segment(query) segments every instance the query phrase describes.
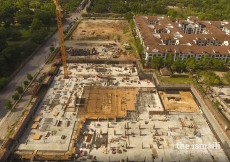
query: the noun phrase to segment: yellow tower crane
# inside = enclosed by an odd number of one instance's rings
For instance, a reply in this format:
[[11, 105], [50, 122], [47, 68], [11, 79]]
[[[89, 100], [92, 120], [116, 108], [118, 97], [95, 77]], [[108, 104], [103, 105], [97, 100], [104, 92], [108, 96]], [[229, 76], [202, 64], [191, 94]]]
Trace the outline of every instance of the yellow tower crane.
[[53, 0], [54, 3], [56, 7], [56, 15], [58, 27], [58, 31], [59, 35], [60, 45], [61, 51], [62, 61], [64, 72], [64, 79], [67, 79], [68, 77], [67, 65], [66, 60], [66, 52], [64, 44], [64, 37], [62, 25], [62, 21], [63, 15], [62, 13], [63, 11], [61, 7], [58, 2], [58, 0]]

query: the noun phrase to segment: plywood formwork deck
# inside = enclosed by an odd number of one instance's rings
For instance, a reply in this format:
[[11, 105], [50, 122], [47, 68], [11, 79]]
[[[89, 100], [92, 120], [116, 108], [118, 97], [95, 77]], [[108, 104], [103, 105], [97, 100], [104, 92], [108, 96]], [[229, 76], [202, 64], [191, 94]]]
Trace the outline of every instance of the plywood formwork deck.
[[136, 94], [138, 94], [138, 89], [134, 88], [107, 88], [99, 87], [95, 88], [91, 87], [86, 87], [83, 93], [83, 97], [87, 97], [86, 102], [83, 108], [79, 108], [79, 109], [78, 113], [79, 117], [83, 117], [87, 119], [107, 118], [124, 117], [127, 115], [127, 110], [135, 110]]
[[[164, 106], [167, 111], [180, 112], [199, 112], [199, 109], [195, 101], [191, 92], [187, 91], [179, 91], [179, 94], [166, 94], [166, 92], [160, 91], [159, 93], [162, 100]], [[181, 99], [178, 101], [171, 99], [167, 98], [170, 97], [178, 97]]]

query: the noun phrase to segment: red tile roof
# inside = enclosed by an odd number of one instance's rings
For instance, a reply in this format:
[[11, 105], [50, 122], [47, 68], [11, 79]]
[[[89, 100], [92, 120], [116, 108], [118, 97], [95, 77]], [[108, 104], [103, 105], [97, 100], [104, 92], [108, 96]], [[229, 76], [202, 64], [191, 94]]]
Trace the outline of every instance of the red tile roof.
[[[196, 25], [198, 23], [204, 25], [204, 30], [209, 31], [210, 34], [184, 34], [182, 30], [179, 27], [179, 23], [183, 23], [190, 24], [188, 21], [180, 19], [178, 23], [171, 22], [169, 18], [165, 16], [135, 16], [134, 20], [139, 30], [145, 46], [149, 48], [148, 52], [152, 52], [155, 48], [161, 53], [170, 53], [167, 51], [172, 51], [172, 53], [189, 53], [200, 54], [204, 53], [215, 54], [215, 51], [224, 54], [229, 54], [228, 50], [230, 50], [230, 46], [199, 46], [195, 44], [195, 40], [217, 40], [221, 42], [227, 41], [230, 45], [230, 37], [216, 27], [221, 25], [221, 21], [211, 21], [209, 24], [209, 21], [200, 21], [195, 17], [190, 17], [190, 20], [194, 21], [193, 25]], [[179, 45], [163, 45], [161, 41], [166, 39], [179, 40]], [[159, 30], [160, 29], [166, 30], [165, 28], [171, 26], [174, 28], [168, 28], [171, 33], [155, 33], [155, 29]], [[159, 25], [150, 25], [149, 20], [159, 21]], [[158, 35], [159, 34], [160, 38], [155, 37], [154, 35]], [[230, 26], [229, 24], [224, 24], [224, 26]], [[181, 37], [176, 37], [177, 35], [181, 35]]]

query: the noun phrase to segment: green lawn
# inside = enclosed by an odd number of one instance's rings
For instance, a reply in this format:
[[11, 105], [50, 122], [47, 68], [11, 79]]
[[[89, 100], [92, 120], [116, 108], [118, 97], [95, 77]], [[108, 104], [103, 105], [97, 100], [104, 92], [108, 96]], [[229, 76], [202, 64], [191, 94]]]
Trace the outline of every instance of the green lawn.
[[172, 78], [162, 77], [158, 77], [158, 79], [161, 85], [162, 84], [193, 84], [193, 80], [192, 82], [191, 78], [187, 77], [189, 78]]
[[50, 28], [50, 33], [54, 32], [57, 28], [57, 24], [53, 24]]
[[29, 39], [31, 35], [30, 31], [26, 29], [21, 29], [20, 31], [22, 34], [22, 39], [25, 40]]
[[189, 77], [189, 75], [182, 75], [170, 77], [164, 77], [160, 76], [158, 71], [155, 71], [155, 72], [157, 76], [157, 78], [160, 84], [193, 84], [193, 82], [192, 78]]
[[22, 41], [7, 41], [8, 46], [14, 47], [19, 46], [25, 42], [24, 40]]

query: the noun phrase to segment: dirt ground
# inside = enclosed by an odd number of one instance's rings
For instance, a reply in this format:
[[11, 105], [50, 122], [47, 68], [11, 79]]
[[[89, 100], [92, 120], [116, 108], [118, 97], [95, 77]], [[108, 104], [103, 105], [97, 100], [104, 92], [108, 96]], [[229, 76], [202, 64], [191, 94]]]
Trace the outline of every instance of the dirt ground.
[[[161, 91], [159, 93], [165, 108], [167, 111], [182, 112], [199, 112], [199, 109], [191, 93], [192, 92], [184, 91], [179, 91], [179, 94], [166, 94], [165, 92]], [[181, 99], [178, 101], [173, 100], [175, 99], [168, 99], [168, 97], [177, 97]]]
[[[89, 19], [91, 20], [82, 20], [78, 25], [74, 32], [72, 34], [69, 40], [65, 41], [65, 45], [69, 47], [77, 48], [81, 48], [90, 49], [93, 47], [99, 52], [99, 55], [95, 56], [89, 56], [92, 58], [101, 59], [105, 58], [109, 59], [113, 57], [108, 53], [113, 53], [113, 52], [109, 50], [106, 52], [102, 52], [102, 50], [105, 46], [110, 44], [114, 44], [120, 49], [119, 52], [115, 51], [119, 58], [116, 58], [117, 60], [122, 59], [122, 60], [126, 59], [128, 60], [132, 59], [136, 59], [137, 54], [136, 53], [136, 48], [134, 44], [133, 45], [134, 39], [134, 38], [132, 34], [131, 29], [127, 20], [93, 20]], [[124, 48], [123, 44], [129, 44], [132, 48], [128, 50]], [[74, 56], [73, 55], [74, 59], [79, 58], [79, 57]], [[84, 44], [84, 46], [83, 46], [79, 44]], [[69, 55], [69, 59], [73, 59], [70, 57]], [[85, 56], [80, 56], [83, 57]]]
[[106, 118], [125, 117], [127, 114], [127, 110], [135, 110], [135, 104], [136, 100], [135, 97], [137, 93], [138, 95], [138, 90], [134, 88], [112, 88], [92, 87], [86, 87], [84, 90], [82, 98], [86, 98], [85, 105], [83, 108], [79, 108], [78, 115], [79, 118], [83, 117], [87, 119], [94, 119], [101, 118], [108, 119]]
[[73, 32], [72, 37], [73, 40], [87, 40], [92, 39], [109, 40], [107, 39], [114, 40], [118, 40], [120, 39], [121, 44], [126, 43], [127, 43], [132, 39], [132, 35], [131, 30], [127, 21], [125, 20], [84, 20], [82, 21], [81, 21], [76, 30]]

